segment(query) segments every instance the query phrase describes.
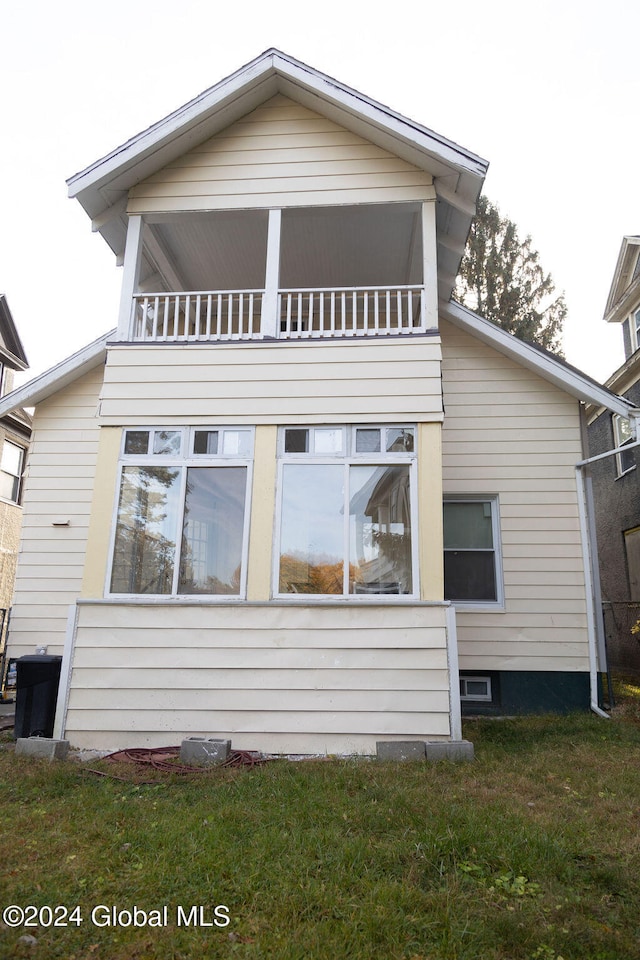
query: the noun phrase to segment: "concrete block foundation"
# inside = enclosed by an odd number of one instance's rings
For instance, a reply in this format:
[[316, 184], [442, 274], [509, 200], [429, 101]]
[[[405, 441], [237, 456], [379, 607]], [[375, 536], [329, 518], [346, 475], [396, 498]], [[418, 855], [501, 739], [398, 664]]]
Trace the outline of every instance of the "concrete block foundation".
[[36, 758], [52, 760], [62, 760], [66, 758], [71, 744], [66, 740], [58, 740], [39, 737], [17, 738], [15, 751], [16, 755], [28, 756]]
[[474, 748], [471, 742], [464, 740], [460, 741], [380, 741], [376, 742], [376, 751], [377, 759], [381, 761], [425, 761], [434, 762], [442, 760], [448, 760], [456, 762], [474, 760]]
[[188, 765], [208, 765], [221, 764], [227, 760], [231, 751], [231, 740], [209, 739], [197, 737], [191, 737], [182, 741], [180, 751], [180, 761]]

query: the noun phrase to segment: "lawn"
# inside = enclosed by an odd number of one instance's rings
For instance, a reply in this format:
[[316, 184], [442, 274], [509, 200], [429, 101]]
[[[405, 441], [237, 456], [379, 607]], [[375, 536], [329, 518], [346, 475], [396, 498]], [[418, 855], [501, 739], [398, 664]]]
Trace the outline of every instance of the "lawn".
[[99, 762], [87, 766], [112, 775], [101, 777], [76, 761], [50, 764], [16, 757], [8, 743], [0, 752], [0, 811], [3, 851], [1, 904], [33, 907], [34, 927], [0, 925], [0, 957], [45, 960], [181, 960], [207, 958], [297, 960], [365, 960], [640, 960], [640, 714], [637, 688], [628, 683], [625, 699], [611, 722], [589, 715], [466, 723], [465, 735], [475, 743], [476, 761], [465, 764], [382, 764], [372, 760], [274, 761], [260, 767], [216, 770], [184, 777]]

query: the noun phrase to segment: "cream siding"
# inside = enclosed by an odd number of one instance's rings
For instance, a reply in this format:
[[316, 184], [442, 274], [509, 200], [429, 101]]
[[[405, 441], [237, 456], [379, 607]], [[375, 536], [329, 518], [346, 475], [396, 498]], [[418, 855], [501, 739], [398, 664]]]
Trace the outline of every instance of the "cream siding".
[[578, 401], [448, 323], [442, 323], [444, 404], [446, 412], [443, 434], [443, 478], [445, 494], [495, 494], [499, 495], [505, 600], [505, 612], [458, 610], [457, 619], [461, 670], [588, 670], [584, 574], [578, 517], [575, 465], [582, 457]]
[[222, 209], [305, 206], [435, 199], [430, 175], [329, 120], [281, 95], [277, 95], [237, 122], [131, 189], [127, 211], [132, 214]]
[[438, 337], [413, 337], [408, 343], [400, 338], [342, 342], [221, 345], [155, 346], [113, 346], [109, 353], [100, 413], [103, 424], [163, 424], [178, 418], [183, 422], [268, 424], [287, 423], [425, 421], [442, 419], [442, 402], [440, 386], [440, 342]]
[[[27, 477], [25, 482], [22, 536], [16, 579], [16, 589], [10, 628], [10, 655], [14, 657], [34, 653], [37, 645], [47, 645], [49, 654], [62, 654], [64, 645], [69, 604], [74, 604], [79, 595], [83, 576], [87, 533], [93, 493], [99, 430], [96, 414], [103, 369], [99, 367], [37, 407]], [[54, 521], [68, 520], [69, 526], [54, 526]]]
[[574, 465], [582, 458], [578, 401], [451, 325], [442, 322], [444, 407], [446, 412], [443, 430], [443, 482], [445, 494], [498, 494], [499, 500], [505, 599], [505, 611], [469, 611], [460, 606], [457, 611], [460, 669], [588, 671], [585, 594]]
[[445, 738], [449, 736], [449, 696], [444, 605], [249, 604], [227, 605], [144, 603], [116, 604], [108, 603], [79, 604], [77, 632], [72, 660], [72, 684], [64, 732], [74, 745], [113, 749], [126, 746], [160, 745], [187, 736], [231, 737], [235, 748], [283, 752], [374, 753], [376, 739]]

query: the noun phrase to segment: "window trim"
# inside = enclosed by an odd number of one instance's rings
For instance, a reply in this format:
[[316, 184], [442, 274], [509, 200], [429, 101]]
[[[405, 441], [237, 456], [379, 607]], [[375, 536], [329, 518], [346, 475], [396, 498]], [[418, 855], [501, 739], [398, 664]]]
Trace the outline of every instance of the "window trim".
[[[391, 603], [414, 603], [421, 599], [419, 553], [419, 522], [417, 429], [415, 424], [375, 424], [328, 425], [324, 424], [295, 425], [289, 424], [278, 427], [276, 496], [274, 523], [271, 596], [273, 600], [295, 604], [359, 603], [366, 604]], [[343, 594], [283, 593], [279, 591], [280, 556], [283, 510], [283, 482], [284, 466], [289, 463], [316, 465], [342, 465], [345, 477], [345, 506], [349, 501], [349, 471], [351, 466], [378, 466], [407, 464], [409, 468], [409, 487], [411, 502], [411, 556], [413, 589], [411, 594], [352, 594], [348, 592], [348, 577], [350, 538], [350, 516], [348, 509], [344, 511], [343, 541], [345, 552], [343, 556]], [[284, 434], [286, 429], [341, 428], [344, 432], [345, 452], [337, 454], [284, 453]], [[410, 452], [383, 452], [368, 454], [355, 452], [356, 428], [385, 429], [403, 427], [414, 431], [414, 450]]]
[[[255, 449], [255, 427], [207, 425], [159, 427], [158, 426], [123, 426], [113, 504], [108, 559], [103, 597], [110, 600], [138, 603], [188, 603], [213, 604], [246, 602], [253, 481], [253, 472]], [[247, 467], [242, 539], [240, 587], [238, 594], [228, 594], [180, 593], [175, 589], [170, 593], [120, 593], [111, 590], [123, 469], [129, 466], [175, 466], [181, 470], [176, 529], [176, 542], [174, 550], [173, 588], [177, 588], [179, 580], [182, 537], [186, 496], [187, 470], [191, 467], [216, 466], [236, 467]], [[208, 431], [238, 430], [249, 431], [251, 435], [251, 453], [244, 457], [220, 453], [212, 454], [193, 454], [193, 447], [195, 431]], [[127, 431], [134, 432], [138, 431], [161, 432], [165, 430], [182, 432], [180, 454], [126, 454], [124, 450]]]
[[[621, 424], [625, 421], [629, 423], [628, 419], [614, 413], [612, 416], [612, 425], [614, 444], [616, 448], [624, 448], [625, 445], [629, 444], [634, 440], [630, 435], [626, 440], [621, 440]], [[623, 469], [623, 452], [615, 454], [616, 472], [616, 480], [636, 469], [635, 455], [633, 464]]]
[[[448, 600], [454, 607], [462, 611], [495, 613], [496, 612], [505, 612], [504, 576], [502, 550], [500, 508], [498, 494], [445, 494], [443, 496], [443, 504], [451, 502], [490, 502], [491, 508], [494, 566], [496, 585], [496, 600]], [[443, 561], [446, 550], [443, 544]]]

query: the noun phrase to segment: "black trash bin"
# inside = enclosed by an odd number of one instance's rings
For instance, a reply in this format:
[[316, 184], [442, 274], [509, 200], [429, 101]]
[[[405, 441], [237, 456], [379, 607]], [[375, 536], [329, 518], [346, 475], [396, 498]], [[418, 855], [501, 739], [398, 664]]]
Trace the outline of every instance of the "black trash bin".
[[52, 737], [54, 724], [61, 667], [62, 657], [50, 655], [27, 655], [17, 659], [16, 664], [17, 673], [14, 735], [15, 739], [33, 736]]

